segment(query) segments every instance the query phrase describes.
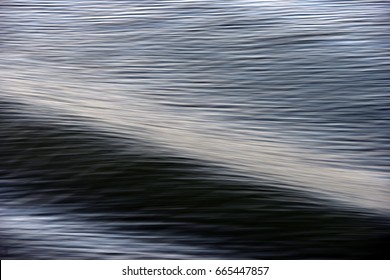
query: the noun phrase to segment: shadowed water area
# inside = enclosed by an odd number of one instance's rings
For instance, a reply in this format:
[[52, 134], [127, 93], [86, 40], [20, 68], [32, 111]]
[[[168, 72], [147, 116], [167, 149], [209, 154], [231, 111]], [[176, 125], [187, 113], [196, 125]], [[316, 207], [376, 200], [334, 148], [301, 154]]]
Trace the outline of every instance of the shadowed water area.
[[8, 1], [0, 1], [0, 257], [4, 259], [388, 259], [390, 247], [390, 42], [389, 3], [385, 1], [252, 1], [248, 0], [186, 1], [98, 1], [86, 0]]

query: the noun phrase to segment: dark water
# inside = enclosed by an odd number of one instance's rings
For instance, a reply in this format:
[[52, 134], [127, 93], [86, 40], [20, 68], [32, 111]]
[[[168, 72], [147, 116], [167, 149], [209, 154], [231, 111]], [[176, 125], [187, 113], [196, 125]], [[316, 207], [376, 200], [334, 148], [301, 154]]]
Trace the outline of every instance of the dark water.
[[148, 258], [207, 259], [245, 258], [258, 259], [389, 259], [390, 245], [390, 42], [389, 1], [238, 1], [156, 1], [54, 1], [4, 1], [0, 2], [0, 254], [3, 259], [129, 259]]

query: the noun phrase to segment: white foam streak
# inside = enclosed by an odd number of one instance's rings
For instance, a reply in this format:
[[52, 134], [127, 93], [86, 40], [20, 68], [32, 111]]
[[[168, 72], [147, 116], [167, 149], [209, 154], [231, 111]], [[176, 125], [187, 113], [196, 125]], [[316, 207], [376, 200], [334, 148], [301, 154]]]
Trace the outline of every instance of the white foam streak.
[[367, 170], [355, 167], [351, 168], [340, 155], [320, 153], [312, 150], [300, 148], [281, 142], [278, 134], [264, 130], [252, 136], [242, 131], [228, 129], [223, 123], [211, 122], [204, 115], [186, 115], [172, 111], [163, 106], [155, 104], [142, 96], [142, 88], [133, 87], [112, 83], [101, 83], [84, 79], [71, 73], [57, 72], [55, 68], [49, 65], [35, 65], [31, 68], [11, 67], [1, 70], [3, 95], [7, 98], [30, 102], [31, 110], [36, 110], [38, 115], [56, 119], [61, 114], [65, 113], [89, 119], [88, 125], [110, 130], [126, 136], [147, 139], [160, 146], [175, 152], [230, 168], [254, 181], [265, 178], [280, 181], [280, 186], [292, 188], [301, 191], [314, 192], [318, 196], [327, 198], [389, 214], [390, 210], [389, 178], [384, 172]]

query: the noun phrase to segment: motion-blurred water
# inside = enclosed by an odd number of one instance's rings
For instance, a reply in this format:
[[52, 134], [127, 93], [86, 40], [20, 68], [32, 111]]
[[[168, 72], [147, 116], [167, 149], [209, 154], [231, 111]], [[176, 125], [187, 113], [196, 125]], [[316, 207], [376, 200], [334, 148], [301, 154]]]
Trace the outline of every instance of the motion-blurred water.
[[346, 259], [389, 258], [390, 240], [390, 60], [389, 1], [226, 0], [206, 1], [147, 0], [98, 1], [88, 0], [5, 0], [0, 2], [0, 242], [2, 258], [52, 259], [171, 258], [185, 259], [226, 258], [317, 258]]

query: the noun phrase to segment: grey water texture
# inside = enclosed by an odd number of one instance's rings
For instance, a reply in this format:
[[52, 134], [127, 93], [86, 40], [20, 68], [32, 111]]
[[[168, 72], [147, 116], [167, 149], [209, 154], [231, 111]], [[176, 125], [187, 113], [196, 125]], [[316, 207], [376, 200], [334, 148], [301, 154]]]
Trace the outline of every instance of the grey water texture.
[[69, 0], [3, 0], [0, 4], [0, 259], [390, 259], [390, 6], [389, 1], [273, 0], [144, 0]]

